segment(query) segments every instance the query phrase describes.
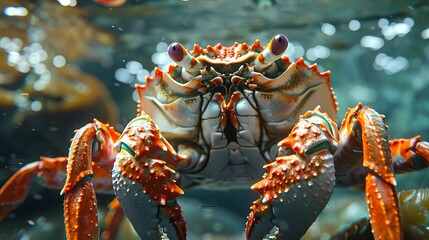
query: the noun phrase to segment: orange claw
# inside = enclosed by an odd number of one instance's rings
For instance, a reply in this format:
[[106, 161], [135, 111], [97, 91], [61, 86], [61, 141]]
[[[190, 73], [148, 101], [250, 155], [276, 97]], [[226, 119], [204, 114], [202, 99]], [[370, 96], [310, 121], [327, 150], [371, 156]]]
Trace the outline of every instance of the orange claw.
[[[106, 172], [109, 172], [115, 158], [116, 152], [113, 147], [114, 141], [118, 138], [118, 134], [107, 125], [95, 120], [94, 123], [89, 123], [77, 131], [75, 137], [73, 138], [69, 153], [67, 169], [67, 179], [61, 194], [65, 195], [64, 208], [66, 231], [67, 238], [70, 240], [91, 239], [99, 239], [99, 231], [97, 205], [96, 197], [94, 187], [91, 181], [94, 175], [94, 168], [106, 168]], [[97, 144], [95, 150], [93, 144]]]
[[[186, 158], [179, 156], [162, 136], [159, 130], [147, 115], [144, 114], [134, 119], [128, 124], [119, 140], [117, 142], [120, 150], [116, 157], [116, 161], [112, 170], [113, 188], [122, 208], [138, 234], [143, 239], [156, 239], [160, 237], [162, 232], [175, 239], [186, 239], [186, 224], [183, 219], [180, 207], [176, 201], [176, 197], [182, 195], [183, 191], [176, 183], [174, 176], [175, 171], [171, 168], [187, 162]], [[164, 231], [159, 231], [161, 227]]]
[[[261, 199], [256, 199], [251, 207], [251, 211], [247, 218], [246, 227], [246, 239], [251, 239], [251, 237], [258, 238], [262, 239], [274, 226], [272, 222], [272, 218], [274, 217], [272, 213], [272, 209], [271, 205], [267, 204], [261, 204]], [[259, 225], [259, 227], [256, 226]]]
[[[254, 201], [246, 226], [246, 239], [263, 239], [274, 226], [278, 227], [274, 239], [298, 239], [302, 237], [326, 205], [333, 191], [335, 180], [334, 158], [333, 153], [337, 147], [337, 138], [338, 134], [335, 123], [325, 114], [321, 113], [319, 107], [302, 115], [288, 136], [279, 143], [279, 156], [272, 162], [264, 166], [267, 172], [263, 176], [262, 180], [252, 185], [251, 189], [260, 194], [260, 199]], [[306, 209], [300, 212], [296, 209]]]
[[[393, 170], [389, 144], [383, 117], [370, 107], [364, 107], [359, 103], [356, 107], [348, 111], [341, 127], [341, 145], [339, 153], [336, 156], [336, 165], [347, 165], [348, 170], [355, 160], [354, 165], [358, 164], [363, 152], [363, 160], [362, 165], [366, 170], [367, 174], [365, 179], [366, 183], [366, 194], [372, 229], [375, 239], [402, 239], [402, 234], [400, 222], [400, 216], [399, 205], [395, 188], [396, 182]], [[345, 172], [343, 167], [337, 174], [341, 175]]]

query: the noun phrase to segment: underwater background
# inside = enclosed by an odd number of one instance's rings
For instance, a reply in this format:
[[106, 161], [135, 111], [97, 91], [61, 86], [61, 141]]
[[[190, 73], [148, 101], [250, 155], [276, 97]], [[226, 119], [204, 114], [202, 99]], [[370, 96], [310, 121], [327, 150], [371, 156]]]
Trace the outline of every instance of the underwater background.
[[[228, 46], [236, 42], [252, 43], [258, 38], [264, 46], [275, 34], [282, 33], [289, 38], [289, 46], [286, 53], [293, 61], [303, 56], [307, 63], [317, 63], [321, 71], [331, 70], [331, 80], [340, 108], [338, 118], [342, 119], [348, 107], [354, 107], [359, 101], [385, 115], [391, 138], [409, 138], [420, 134], [425, 141], [429, 139], [429, 0], [383, 0], [377, 1], [301, 0], [293, 1], [271, 0], [244, 0], [238, 1], [216, 0], [129, 0], [117, 7], [111, 7], [93, 1], [60, 0], [16, 1], [0, 1], [0, 185], [4, 184], [11, 175], [27, 163], [38, 160], [41, 155], [52, 157], [67, 155], [73, 131], [96, 118], [113, 125], [120, 131], [136, 113], [136, 94], [133, 86], [137, 83], [144, 84], [145, 76], [152, 74], [154, 67], [167, 68], [170, 63], [166, 50], [170, 43], [179, 42], [191, 50], [195, 42], [201, 46], [221, 44]], [[243, 239], [246, 219], [252, 200], [257, 197], [251, 190], [215, 192], [190, 190], [180, 199], [189, 228], [189, 239]], [[0, 239], [65, 239], [61, 196], [58, 190], [44, 189], [34, 180], [28, 199], [15, 211], [0, 223]], [[366, 202], [362, 191], [354, 189], [336, 189], [332, 201], [306, 235], [304, 239], [327, 239], [341, 228], [366, 215]], [[399, 177], [398, 189], [422, 188], [429, 185], [427, 170]], [[101, 195], [98, 201], [102, 216], [112, 196]], [[124, 225], [121, 239], [134, 239], [130, 227]]]

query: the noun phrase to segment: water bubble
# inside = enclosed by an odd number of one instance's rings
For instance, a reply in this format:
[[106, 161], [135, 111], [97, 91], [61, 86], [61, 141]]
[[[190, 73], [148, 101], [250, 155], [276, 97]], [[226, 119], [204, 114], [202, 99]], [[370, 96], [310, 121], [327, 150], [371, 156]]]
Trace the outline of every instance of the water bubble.
[[409, 67], [409, 61], [405, 57], [399, 56], [395, 58], [394, 58], [383, 53], [380, 53], [375, 57], [373, 65], [374, 69], [379, 70], [383, 70], [388, 74], [390, 75], [406, 69]]
[[159, 42], [156, 46], [156, 51], [159, 52], [166, 52], [168, 47], [168, 44], [164, 42]]
[[165, 52], [157, 52], [153, 54], [151, 59], [153, 63], [160, 65], [162, 65], [169, 61], [170, 59], [167, 53]]
[[381, 32], [382, 32], [383, 35], [386, 40], [392, 40], [396, 35], [394, 28], [391, 26], [387, 26], [383, 28]]
[[0, 47], [4, 49], [5, 49], [9, 42], [11, 41], [10, 38], [6, 37], [2, 37], [1, 39], [0, 37]]
[[14, 96], [14, 100], [15, 104], [18, 108], [25, 108], [27, 106], [28, 102], [28, 94], [22, 93], [24, 94], [17, 94]]
[[373, 36], [367, 36], [369, 35], [362, 37], [361, 41], [360, 42], [361, 46], [364, 47], [369, 48], [375, 51], [380, 49], [380, 48], [384, 46], [384, 40], [381, 38]]
[[18, 49], [21, 49], [23, 45], [23, 41], [19, 38], [13, 38], [12, 41], [15, 45], [15, 47], [16, 45]]
[[315, 55], [319, 58], [320, 58], [324, 59], [329, 57], [330, 55], [330, 49], [327, 47], [319, 45], [318, 44], [315, 48], [314, 46]]
[[132, 74], [137, 74], [143, 67], [141, 63], [136, 61], [129, 61], [126, 65], [126, 69]]
[[41, 102], [36, 100], [34, 101], [30, 104], [30, 106], [31, 110], [37, 112], [41, 110], [42, 108], [43, 107]]
[[415, 20], [409, 17], [405, 17], [407, 18], [404, 18], [403, 23], [409, 26], [409, 27], [413, 27], [415, 22], [413, 21]]
[[32, 53], [30, 53], [28, 57], [28, 62], [32, 65], [34, 65], [40, 62], [41, 60], [40, 55], [34, 52]]
[[75, 0], [57, 0], [61, 5], [65, 6], [69, 6], [73, 7], [77, 5], [77, 1]]
[[24, 7], [20, 7], [22, 6], [15, 7], [9, 6], [4, 9], [4, 14], [8, 16], [27, 16], [28, 14], [28, 10]]
[[114, 75], [116, 80], [117, 80], [124, 83], [131, 83], [133, 80], [132, 76], [128, 70], [124, 68], [120, 68], [116, 70]]
[[18, 64], [21, 60], [21, 56], [18, 52], [14, 51], [11, 51], [13, 52], [9, 52], [7, 60], [9, 65], [12, 66], [14, 66]]
[[27, 224], [31, 226], [34, 226], [35, 224], [36, 223], [32, 220], [27, 220]]
[[41, 49], [39, 50], [38, 50], [35, 52], [39, 55], [40, 61], [43, 61], [47, 59], [47, 52], [45, 50]]
[[424, 30], [423, 30], [421, 34], [421, 37], [424, 39], [429, 39], [429, 28], [428, 28]]
[[293, 56], [293, 55], [295, 51], [295, 44], [291, 42], [289, 42], [288, 46], [284, 54], [285, 55], [289, 56]]
[[35, 52], [39, 50], [43, 50], [43, 49], [42, 45], [38, 42], [36, 42], [32, 43], [29, 47], [29, 48], [31, 52]]
[[137, 81], [141, 84], [146, 84], [146, 76], [149, 76], [150, 74], [148, 70], [144, 69], [140, 70], [137, 74]]
[[34, 65], [33, 68], [35, 73], [39, 75], [40, 75], [44, 74], [47, 70], [45, 64], [41, 63], [38, 63]]
[[329, 23], [323, 23], [321, 27], [321, 31], [325, 34], [329, 36], [331, 36], [335, 34], [336, 30], [335, 26]]
[[314, 52], [313, 48], [311, 48], [307, 50], [306, 53], [306, 59], [308, 59], [310, 61], [315, 61], [317, 58]]
[[360, 29], [361, 25], [359, 21], [357, 20], [351, 20], [348, 25], [348, 26], [351, 31], [356, 31]]
[[297, 59], [301, 57], [303, 57], [303, 56], [305, 52], [305, 50], [303, 46], [299, 44], [295, 44], [295, 50], [293, 56]]
[[319, 58], [324, 59], [329, 57], [330, 55], [330, 49], [324, 46], [318, 45], [316, 46], [308, 49], [306, 53], [306, 58], [311, 61], [314, 61], [318, 59]]
[[394, 30], [396, 35], [401, 36], [403, 36], [410, 32], [411, 28], [410, 26], [404, 23], [398, 23], [393, 26], [393, 30]]
[[41, 91], [46, 88], [47, 84], [47, 82], [39, 79], [40, 80], [35, 81], [33, 84], [33, 89], [37, 91]]
[[31, 67], [29, 63], [25, 61], [20, 61], [16, 67], [16, 70], [20, 71], [18, 72], [26, 73], [30, 71]]
[[389, 22], [386, 18], [380, 18], [378, 22], [378, 27], [381, 29], [387, 26], [388, 26]]
[[59, 68], [64, 67], [66, 63], [66, 59], [61, 55], [56, 55], [53, 59], [53, 63], [55, 67]]

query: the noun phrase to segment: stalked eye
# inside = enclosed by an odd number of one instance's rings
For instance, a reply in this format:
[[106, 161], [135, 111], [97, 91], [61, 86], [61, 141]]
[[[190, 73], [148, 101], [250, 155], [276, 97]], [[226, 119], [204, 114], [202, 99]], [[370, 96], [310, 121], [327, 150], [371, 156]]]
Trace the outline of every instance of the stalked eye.
[[177, 63], [182, 61], [185, 55], [184, 49], [182, 45], [179, 43], [175, 42], [175, 43], [170, 44], [167, 51], [170, 57], [173, 61]]
[[286, 49], [288, 46], [288, 40], [286, 36], [282, 34], [277, 34], [273, 39], [271, 45], [271, 50], [273, 54], [277, 56], [278, 55], [282, 54]]

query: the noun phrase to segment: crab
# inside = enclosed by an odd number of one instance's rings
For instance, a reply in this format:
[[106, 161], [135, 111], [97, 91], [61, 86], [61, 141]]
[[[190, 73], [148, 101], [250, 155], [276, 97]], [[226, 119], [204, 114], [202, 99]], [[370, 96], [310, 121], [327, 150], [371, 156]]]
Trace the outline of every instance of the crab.
[[368, 106], [359, 103], [347, 111], [340, 127], [336, 125], [338, 107], [330, 82], [330, 72], [319, 72], [316, 64], [308, 66], [302, 58], [293, 63], [285, 54], [288, 44], [287, 37], [279, 33], [264, 47], [258, 39], [251, 45], [237, 43], [228, 47], [220, 44], [203, 48], [197, 45], [190, 51], [178, 43], [172, 43], [167, 50], [174, 63], [165, 72], [156, 67], [154, 77], [147, 77], [145, 85], [135, 85], [139, 95], [137, 117], [131, 120], [121, 134], [108, 125], [96, 120], [76, 131], [67, 157], [53, 158], [42, 157], [40, 161], [29, 164], [12, 176], [0, 191], [0, 217], [4, 217], [21, 203], [27, 194], [29, 180], [36, 175], [45, 180], [45, 185], [62, 189], [67, 239], [99, 239], [96, 192], [113, 192], [116, 196], [110, 207], [116, 210], [109, 218], [109, 229], [103, 233], [105, 238], [114, 238], [118, 222], [126, 215], [141, 239], [158, 239], [164, 235], [171, 239], [186, 239], [186, 224], [177, 198], [190, 188], [217, 189], [250, 188], [261, 195], [254, 201], [247, 219], [245, 234], [247, 239], [262, 239], [275, 228], [275, 239], [300, 239], [327, 204], [335, 186], [365, 185], [371, 228], [375, 239], [399, 239], [403, 237], [398, 199], [395, 187], [395, 173], [419, 170], [429, 165], [429, 143], [421, 140], [419, 136], [409, 139], [397, 139], [389, 141], [384, 117]]

